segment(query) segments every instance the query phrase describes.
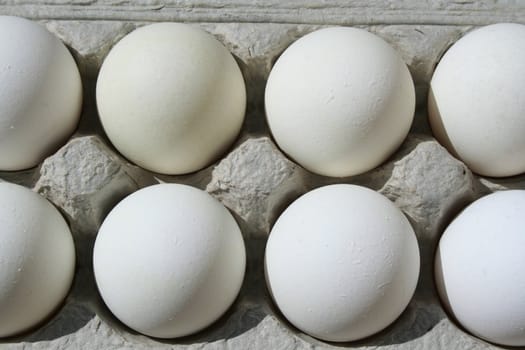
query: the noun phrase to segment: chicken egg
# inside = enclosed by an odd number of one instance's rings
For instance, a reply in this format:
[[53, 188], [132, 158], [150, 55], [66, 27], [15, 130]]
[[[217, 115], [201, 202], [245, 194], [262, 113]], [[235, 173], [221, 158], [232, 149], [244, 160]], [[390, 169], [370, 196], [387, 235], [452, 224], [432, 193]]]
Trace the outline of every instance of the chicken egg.
[[68, 293], [73, 279], [75, 266], [75, 252], [73, 240], [67, 223], [57, 209], [40, 195], [24, 187], [6, 182], [0, 182], [0, 337], [12, 336], [35, 327], [49, 316], [62, 302]]
[[523, 251], [525, 244], [525, 190], [507, 190], [488, 195], [474, 202], [458, 215], [446, 229], [440, 240], [435, 260], [435, 275], [438, 291], [445, 307], [449, 312], [466, 330], [479, 337], [498, 344], [512, 346], [525, 346], [525, 255]]
[[415, 92], [412, 79], [406, 65], [395, 50], [378, 36], [361, 29], [342, 27], [332, 27], [313, 32], [299, 39], [284, 51], [273, 66], [266, 86], [265, 97], [266, 117], [272, 134], [280, 148], [295, 161], [308, 170], [326, 176], [343, 177], [363, 173], [381, 164], [399, 147], [407, 135], [412, 122], [415, 106]]
[[61, 146], [73, 132], [78, 124], [82, 103], [82, 86], [79, 71], [73, 58], [64, 44], [42, 26], [29, 20], [17, 17], [0, 16], [0, 171], [15, 171], [33, 167]]
[[525, 25], [505, 23], [486, 26], [468, 33], [454, 44], [444, 55], [437, 66], [431, 81], [428, 106], [430, 123], [435, 137], [454, 155], [463, 161], [473, 171], [481, 175], [494, 177], [513, 176], [525, 171], [525, 111]]
[[246, 94], [243, 76], [234, 58], [222, 44], [211, 35], [196, 27], [177, 23], [158, 23], [136, 29], [118, 42], [106, 57], [99, 73], [96, 90], [97, 107], [103, 127], [112, 144], [127, 158], [145, 169], [164, 174], [181, 174], [193, 172], [209, 165], [225, 152], [238, 135], [243, 122], [246, 104]]
[[231, 305], [239, 292], [244, 276], [246, 261], [244, 242], [239, 228], [233, 217], [223, 205], [205, 192], [189, 186], [176, 184], [162, 184], [144, 188], [128, 196], [112, 210], [102, 224], [95, 242], [93, 263], [97, 286], [104, 301], [112, 313], [125, 324], [140, 333], [159, 338], [173, 338], [192, 334], [208, 326], [220, 317]]
[[306, 333], [323, 340], [339, 342], [352, 341], [364, 338], [382, 330], [394, 321], [406, 307], [411, 299], [418, 281], [420, 262], [418, 245], [415, 234], [408, 220], [396, 206], [381, 194], [360, 186], [341, 184], [322, 187], [307, 193], [291, 204], [280, 216], [272, 229], [266, 246], [265, 261], [267, 285], [273, 299], [284, 316], [295, 326]]

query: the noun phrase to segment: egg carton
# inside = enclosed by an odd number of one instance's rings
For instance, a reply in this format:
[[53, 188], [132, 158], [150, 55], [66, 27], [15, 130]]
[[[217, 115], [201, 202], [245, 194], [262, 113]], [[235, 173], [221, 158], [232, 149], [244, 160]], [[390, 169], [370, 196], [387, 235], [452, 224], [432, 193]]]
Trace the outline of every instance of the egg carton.
[[[104, 2], [93, 0], [51, 0], [41, 3], [36, 0], [0, 2], [0, 13], [27, 17], [40, 21], [69, 47], [79, 66], [84, 87], [84, 104], [79, 127], [68, 143], [36, 168], [19, 172], [0, 172], [1, 179], [31, 188], [45, 196], [61, 210], [71, 225], [77, 250], [77, 266], [73, 286], [65, 302], [53, 316], [34, 330], [17, 337], [0, 340], [0, 349], [322, 349], [344, 348], [366, 349], [491, 349], [497, 347], [469, 335], [450, 319], [442, 308], [433, 283], [432, 262], [437, 240], [451, 218], [472, 201], [495, 190], [525, 188], [525, 176], [500, 179], [483, 178], [474, 174], [461, 162], [452, 157], [432, 136], [427, 120], [426, 97], [432, 72], [444, 51], [462, 35], [477, 26], [500, 22], [524, 22], [525, 4], [516, 1], [478, 2], [473, 1], [395, 2], [385, 0], [348, 2], [341, 0], [297, 2], [293, 0], [257, 2], [246, 0], [224, 0], [176, 1], [139, 0]], [[305, 335], [289, 324], [274, 306], [265, 285], [263, 266], [264, 250], [269, 230], [277, 217], [291, 201], [311, 189], [332, 183], [352, 183], [372, 188], [387, 196], [408, 216], [418, 236], [422, 260], [420, 279], [413, 299], [398, 320], [381, 332], [361, 341], [349, 343], [326, 343]], [[234, 304], [220, 320], [197, 334], [179, 339], [163, 340], [143, 336], [126, 327], [110, 313], [97, 292], [92, 270], [92, 250], [98, 227], [109, 210], [121, 199], [139, 188], [163, 182], [188, 184], [206, 190], [230, 209], [241, 226], [247, 249], [247, 272], [240, 294]], [[96, 110], [95, 95], [96, 78], [103, 59], [117, 41], [138, 26], [159, 21], [189, 22], [213, 34], [235, 55], [245, 78], [248, 96], [246, 118], [239, 138], [229, 151], [213, 165], [191, 175], [173, 176], [154, 174], [129, 163], [112, 146], [103, 132]], [[312, 174], [287, 159], [274, 144], [265, 121], [263, 100], [265, 83], [273, 63], [282, 51], [295, 40], [314, 30], [332, 25], [349, 25], [366, 29], [380, 36], [396, 48], [408, 65], [416, 86], [417, 108], [410, 134], [397, 152], [384, 164], [362, 175], [337, 179]]]

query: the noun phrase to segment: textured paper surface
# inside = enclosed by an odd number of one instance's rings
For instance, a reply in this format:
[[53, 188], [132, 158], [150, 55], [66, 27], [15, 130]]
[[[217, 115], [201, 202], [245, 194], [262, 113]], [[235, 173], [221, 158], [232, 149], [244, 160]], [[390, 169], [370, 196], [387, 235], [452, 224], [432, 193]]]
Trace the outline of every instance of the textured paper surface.
[[[487, 349], [495, 347], [468, 335], [451, 322], [441, 308], [432, 279], [432, 262], [435, 245], [443, 229], [454, 215], [471, 201], [494, 190], [509, 188], [524, 188], [525, 176], [497, 180], [478, 178], [433, 139], [426, 118], [426, 94], [433, 69], [443, 52], [464, 33], [479, 25], [500, 22], [525, 22], [525, 3], [517, 1], [314, 1], [225, 1], [158, 1], [154, 0], [110, 1], [27, 1], [0, 1], [0, 13], [24, 16], [39, 20], [67, 44], [79, 65], [83, 80], [85, 100], [80, 125], [73, 139], [36, 169], [12, 173], [0, 172], [0, 178], [34, 188], [57, 205], [68, 219], [74, 232], [78, 262], [74, 286], [64, 306], [47, 322], [34, 331], [15, 338], [0, 340], [0, 349], [325, 349], [332, 348], [385, 349]], [[309, 189], [331, 183], [352, 183], [370, 187], [386, 195], [406, 213], [417, 232], [422, 256], [421, 278], [415, 296], [407, 309], [393, 325], [379, 334], [359, 342], [348, 344], [327, 344], [302, 334], [287, 323], [273, 306], [266, 292], [262, 264], [266, 238], [274, 220], [292, 200]], [[230, 208], [238, 220], [246, 240], [248, 263], [246, 278], [239, 297], [227, 314], [211, 327], [191, 337], [160, 341], [139, 335], [124, 326], [109, 313], [96, 291], [91, 264], [92, 247], [99, 224], [110, 209], [124, 196], [141, 187], [159, 182], [175, 182], [189, 184], [206, 190]], [[130, 164], [117, 153], [105, 136], [98, 119], [94, 97], [96, 78], [101, 62], [114, 43], [137, 26], [146, 24], [152, 21], [178, 21], [191, 22], [214, 34], [237, 58], [246, 80], [249, 100], [245, 124], [237, 143], [215, 164], [194, 174], [182, 176], [155, 175]], [[416, 85], [417, 109], [410, 135], [395, 155], [380, 167], [365, 174], [349, 178], [335, 179], [310, 174], [287, 159], [274, 145], [265, 122], [263, 101], [265, 81], [274, 60], [294, 40], [311, 31], [328, 25], [355, 25], [377, 33], [395, 47], [408, 65]]]

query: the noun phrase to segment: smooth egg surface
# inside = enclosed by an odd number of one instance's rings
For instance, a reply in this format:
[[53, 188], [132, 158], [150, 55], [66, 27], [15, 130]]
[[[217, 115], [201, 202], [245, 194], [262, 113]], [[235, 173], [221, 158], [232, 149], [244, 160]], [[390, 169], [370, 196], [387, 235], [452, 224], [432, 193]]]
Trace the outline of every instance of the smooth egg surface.
[[80, 75], [74, 59], [62, 42], [41, 25], [26, 19], [0, 15], [0, 171], [16, 171], [33, 167], [61, 146], [74, 131], [78, 123], [82, 105], [82, 87]]
[[0, 324], [0, 337], [12, 336], [35, 327], [49, 316], [62, 302], [68, 293], [73, 279], [75, 267], [75, 250], [73, 240], [68, 225], [57, 209], [49, 202], [38, 194], [24, 187], [1, 181], [0, 186]]
[[512, 176], [525, 172], [525, 106], [525, 25], [506, 23], [486, 26], [468, 33], [454, 44], [444, 55], [436, 68], [431, 81], [428, 104], [429, 120], [435, 137], [453, 154], [467, 164], [471, 170], [481, 175], [495, 177]]
[[93, 260], [96, 282], [102, 297], [108, 307], [124, 324], [141, 333], [158, 338], [175, 338], [195, 333], [217, 320], [231, 305], [239, 292], [244, 276], [246, 261], [244, 242], [239, 228], [233, 217], [223, 205], [205, 192], [189, 186], [174, 184], [163, 184], [144, 188], [127, 197], [113, 209], [102, 224], [95, 243]]
[[511, 346], [525, 346], [525, 255], [523, 251], [525, 244], [525, 190], [507, 190], [488, 195], [474, 202], [458, 215], [446, 229], [440, 241], [435, 260], [435, 275], [438, 291], [445, 307], [450, 313], [466, 330], [479, 337], [494, 343]]
[[97, 107], [104, 130], [115, 147], [127, 158], [145, 169], [164, 174], [181, 174], [193, 172], [209, 165], [225, 152], [237, 136], [243, 123], [246, 104], [246, 94], [243, 76], [234, 58], [226, 48], [211, 35], [196, 27], [177, 23], [158, 23], [136, 29], [117, 43], [106, 57], [99, 74], [96, 91]]
[[381, 164], [398, 148], [408, 134], [413, 118], [415, 106], [415, 94], [413, 82], [407, 67], [397, 52], [381, 38], [364, 30], [345, 27], [333, 27], [315, 31], [299, 39], [286, 49], [278, 59], [272, 69], [265, 90], [266, 117], [272, 134], [280, 148], [290, 157], [308, 170], [326, 176], [343, 177], [363, 173]]
[[353, 185], [340, 184], [322, 187], [307, 193], [291, 204], [278, 219], [270, 234], [266, 248], [265, 261], [267, 285], [274, 301], [285, 317], [295, 326], [304, 332], [317, 338], [329, 341], [341, 342], [361, 339], [380, 331], [393, 322], [407, 306], [415, 290], [418, 279], [420, 263], [418, 244], [413, 230], [407, 219], [397, 207], [385, 197], [370, 189]]

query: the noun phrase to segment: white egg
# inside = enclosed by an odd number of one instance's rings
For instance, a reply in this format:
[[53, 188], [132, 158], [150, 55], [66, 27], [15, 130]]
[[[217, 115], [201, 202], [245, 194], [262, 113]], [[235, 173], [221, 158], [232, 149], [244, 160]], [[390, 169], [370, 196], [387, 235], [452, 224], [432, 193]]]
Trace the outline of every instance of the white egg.
[[82, 102], [82, 88], [80, 76], [75, 62], [65, 46], [42, 26], [26, 19], [16, 17], [0, 16], [0, 170], [7, 171], [21, 170], [35, 166], [60, 146], [72, 134], [78, 123]]
[[103, 223], [97, 236], [94, 251], [94, 273], [101, 296], [114, 315], [131, 328], [146, 335], [162, 338], [180, 337], [197, 332], [217, 320], [231, 305], [239, 292], [244, 277], [246, 256], [243, 239], [236, 221], [223, 205], [205, 192], [189, 186], [174, 184], [163, 184], [145, 188], [134, 193], [123, 200], [112, 210]]
[[159, 173], [180, 174], [196, 171], [209, 165], [225, 152], [238, 135], [243, 122], [246, 103], [246, 93], [243, 77], [235, 60], [225, 47], [211, 35], [193, 26], [174, 23], [160, 23], [139, 28], [126, 36], [114, 47], [106, 58], [99, 73], [96, 93], [98, 110], [103, 127], [112, 143], [123, 155], [143, 168]]
[[36, 326], [43, 321], [59, 306], [66, 296], [70, 288], [74, 274], [75, 260], [75, 251], [72, 237], [68, 225], [55, 207], [37, 193], [18, 185], [2, 182], [0, 188], [0, 337], [12, 336]]
[[273, 299], [285, 317], [299, 329], [315, 337], [330, 341], [352, 341], [369, 336], [385, 328], [399, 316], [412, 298], [418, 279], [420, 262], [418, 244], [413, 230], [407, 219], [397, 207], [385, 197], [367, 188], [351, 185], [331, 185], [314, 190], [304, 195], [291, 204], [278, 219], [270, 234], [266, 249], [265, 262], [267, 283]]
[[525, 256], [524, 252], [525, 242], [525, 190], [512, 190], [493, 193], [476, 201], [459, 214], [446, 229], [440, 241], [435, 260], [435, 270], [436, 282], [440, 296], [445, 306], [455, 319], [467, 330], [479, 337], [498, 344], [513, 346], [525, 346]]
[[308, 170], [323, 175], [340, 177], [363, 173], [381, 164], [397, 149], [406, 137], [412, 122], [415, 106], [415, 94], [413, 82], [405, 64], [395, 50], [379, 37], [360, 29], [340, 27], [334, 27], [316, 31], [301, 38], [284, 51], [275, 64], [268, 79], [265, 94], [266, 115], [271, 132], [280, 148], [293, 159]]
[[518, 24], [494, 24], [472, 31], [459, 40], [447, 51], [438, 64], [431, 81], [431, 89], [429, 95], [429, 120], [435, 136], [449, 151], [468, 165], [470, 169], [479, 174], [496, 177], [517, 175], [525, 171], [525, 80], [525, 26]]

